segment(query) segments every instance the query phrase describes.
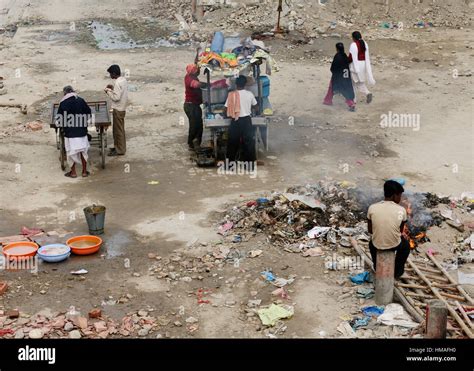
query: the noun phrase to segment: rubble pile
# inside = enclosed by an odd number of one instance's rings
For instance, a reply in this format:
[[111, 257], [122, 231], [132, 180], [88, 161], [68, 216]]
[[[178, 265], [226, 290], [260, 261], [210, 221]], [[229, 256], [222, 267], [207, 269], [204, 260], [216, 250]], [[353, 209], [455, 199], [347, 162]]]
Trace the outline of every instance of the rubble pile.
[[[375, 2], [367, 0], [355, 0], [326, 1], [322, 4], [312, 0], [288, 0], [283, 2], [283, 10], [281, 16], [281, 26], [290, 31], [298, 31], [308, 37], [316, 38], [334, 33], [334, 29], [363, 28], [416, 28], [439, 27], [458, 28], [469, 27], [472, 22], [470, 13], [474, 3], [468, 0], [468, 3], [452, 0], [439, 3], [420, 3], [416, 2], [400, 6], [395, 2]], [[193, 30], [203, 30], [203, 26], [212, 30], [221, 29], [225, 31], [234, 32], [242, 30], [263, 31], [270, 31], [275, 28], [277, 17], [277, 1], [258, 1], [246, 2], [238, 1], [222, 3], [216, 2], [209, 2], [204, 7], [204, 18], [199, 22], [193, 17], [189, 0], [162, 1], [154, 0], [151, 9], [145, 10], [148, 14], [166, 21], [176, 23], [176, 14], [180, 15], [190, 25]]]
[[152, 333], [169, 324], [172, 320], [165, 316], [153, 317], [150, 312], [153, 310], [141, 310], [129, 313], [119, 322], [102, 315], [101, 311], [96, 309], [91, 311], [87, 317], [80, 315], [82, 314], [71, 307], [69, 311], [60, 313], [54, 313], [48, 309], [45, 309], [32, 316], [17, 310], [12, 310], [0, 311], [0, 337], [20, 339], [27, 338], [31, 339], [40, 338], [70, 338], [74, 339], [85, 338], [105, 338], [117, 336], [124, 336], [145, 337]]

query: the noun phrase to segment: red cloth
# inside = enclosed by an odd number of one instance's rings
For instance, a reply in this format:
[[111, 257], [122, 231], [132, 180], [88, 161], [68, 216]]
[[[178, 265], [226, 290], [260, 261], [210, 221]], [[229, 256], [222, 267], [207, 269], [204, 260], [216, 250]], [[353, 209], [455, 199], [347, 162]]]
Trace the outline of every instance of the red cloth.
[[[355, 42], [357, 46], [358, 52], [358, 60], [361, 61], [365, 61], [365, 51], [361, 51], [361, 41], [357, 40]], [[349, 54], [349, 63], [353, 62], [352, 58], [352, 54]]]
[[[332, 86], [332, 80], [330, 80], [330, 81], [327, 93], [323, 101], [323, 104], [326, 105], [333, 105], [333, 98], [334, 94]], [[355, 106], [355, 102], [353, 100], [349, 99], [346, 98], [345, 100], [348, 107], [352, 107]]]
[[184, 79], [185, 85], [185, 102], [188, 103], [198, 104], [202, 104], [202, 94], [201, 87], [200, 89], [201, 84], [199, 80], [195, 75], [187, 74]]

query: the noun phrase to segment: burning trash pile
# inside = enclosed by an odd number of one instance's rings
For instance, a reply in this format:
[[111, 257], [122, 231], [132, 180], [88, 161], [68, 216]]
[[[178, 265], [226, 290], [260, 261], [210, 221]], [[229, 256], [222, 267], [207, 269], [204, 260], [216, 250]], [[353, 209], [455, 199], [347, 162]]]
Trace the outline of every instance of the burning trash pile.
[[[339, 246], [351, 248], [351, 239], [369, 241], [367, 229], [367, 211], [370, 204], [383, 200], [382, 191], [359, 187], [347, 182], [321, 181], [314, 185], [291, 187], [285, 192], [272, 194], [272, 198], [260, 198], [229, 209], [219, 228], [219, 233], [225, 236], [231, 233], [242, 233], [246, 231], [256, 233], [265, 233], [269, 242], [291, 252], [302, 253], [307, 256], [323, 255], [316, 242], [335, 251]], [[453, 202], [447, 198], [441, 198], [433, 194], [407, 193], [400, 203], [407, 209], [408, 219], [404, 235], [414, 249], [420, 243], [428, 241], [426, 232], [432, 225], [440, 225], [444, 219], [434, 207], [441, 203], [448, 204]]]

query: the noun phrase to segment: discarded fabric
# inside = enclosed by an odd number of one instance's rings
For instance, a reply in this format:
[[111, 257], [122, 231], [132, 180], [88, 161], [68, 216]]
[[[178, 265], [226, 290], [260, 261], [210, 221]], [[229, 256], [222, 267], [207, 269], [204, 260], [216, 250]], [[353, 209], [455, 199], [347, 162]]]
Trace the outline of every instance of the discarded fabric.
[[270, 307], [258, 310], [258, 314], [261, 321], [263, 325], [268, 326], [274, 326], [278, 320], [292, 317], [294, 313], [293, 307], [280, 305], [271, 304]]

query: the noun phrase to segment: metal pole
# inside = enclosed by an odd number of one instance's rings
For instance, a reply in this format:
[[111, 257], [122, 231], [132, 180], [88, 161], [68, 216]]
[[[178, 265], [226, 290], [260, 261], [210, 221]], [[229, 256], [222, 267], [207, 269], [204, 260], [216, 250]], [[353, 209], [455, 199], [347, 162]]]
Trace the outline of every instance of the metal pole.
[[395, 255], [394, 251], [377, 250], [376, 266], [376, 270], [375, 295], [375, 300], [376, 304], [381, 305], [385, 305], [389, 304], [393, 302], [394, 282]]
[[209, 114], [212, 114], [212, 110], [211, 95], [211, 90], [210, 75], [210, 71], [211, 70], [207, 69], [205, 70], [205, 74], [207, 74], [207, 88], [206, 86], [208, 99], [207, 105], [207, 109]]
[[258, 63], [255, 67], [255, 72], [254, 76], [257, 80], [258, 94], [258, 115], [260, 116], [262, 113], [263, 103], [263, 99], [262, 95], [263, 95], [262, 87], [262, 83], [260, 80], [260, 66]]
[[426, 338], [435, 339], [442, 339], [446, 338], [447, 326], [447, 320], [448, 310], [446, 305], [443, 301], [439, 300], [429, 300], [426, 309]]

